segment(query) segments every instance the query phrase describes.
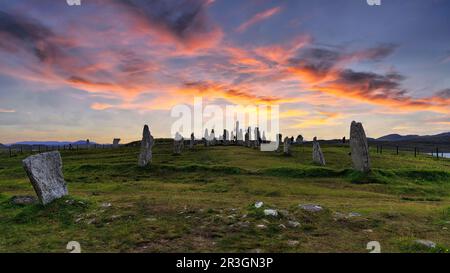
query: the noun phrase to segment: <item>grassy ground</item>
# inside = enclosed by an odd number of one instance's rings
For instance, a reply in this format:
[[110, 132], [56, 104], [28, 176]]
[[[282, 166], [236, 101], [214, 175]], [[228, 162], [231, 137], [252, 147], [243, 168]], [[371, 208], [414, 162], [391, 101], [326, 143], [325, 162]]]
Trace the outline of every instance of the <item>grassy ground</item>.
[[[368, 241], [379, 241], [383, 252], [447, 252], [450, 245], [450, 160], [442, 159], [438, 160], [423, 156], [415, 158], [409, 154], [392, 155], [388, 153], [379, 155], [372, 151], [373, 174], [363, 176], [352, 171], [348, 147], [323, 146], [327, 167], [315, 166], [311, 161], [311, 147], [295, 147], [292, 158], [274, 153], [263, 153], [250, 148], [217, 146], [206, 148], [199, 146], [193, 151], [186, 150], [181, 156], [174, 156], [170, 145], [159, 144], [155, 147], [153, 164], [145, 169], [137, 167], [138, 148], [103, 149], [80, 151], [63, 151], [64, 173], [71, 195], [45, 207], [38, 205], [17, 206], [9, 202], [14, 195], [35, 195], [20, 162], [26, 155], [0, 158], [0, 252], [68, 252], [65, 248], [69, 241], [79, 241], [83, 252], [365, 252]], [[325, 210], [312, 214], [302, 210], [298, 204], [319, 203]], [[417, 239], [432, 240], [438, 244], [437, 248], [427, 249], [413, 242]], [[279, 217], [264, 216], [263, 210], [268, 208], [277, 209], [280, 213]], [[256, 209], [253, 205], [257, 201], [264, 201], [264, 208]], [[289, 221], [300, 222], [300, 227], [290, 227]], [[360, 216], [349, 217], [349, 213], [359, 213]]]

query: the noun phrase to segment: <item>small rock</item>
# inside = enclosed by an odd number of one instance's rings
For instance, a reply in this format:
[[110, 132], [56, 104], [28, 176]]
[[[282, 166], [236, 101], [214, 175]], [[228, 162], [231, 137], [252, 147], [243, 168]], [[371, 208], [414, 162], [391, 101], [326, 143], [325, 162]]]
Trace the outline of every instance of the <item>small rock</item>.
[[110, 203], [102, 203], [101, 206], [103, 208], [108, 208], [112, 206], [112, 204]]
[[237, 226], [241, 228], [248, 228], [250, 226], [250, 222], [246, 221], [247, 222], [240, 222], [236, 223], [236, 227]]
[[296, 228], [302, 225], [298, 222], [296, 221], [289, 221], [288, 224], [288, 226], [292, 228]]
[[323, 209], [320, 205], [310, 204], [307, 204], [303, 205], [299, 205], [302, 209], [307, 211], [310, 212], [318, 212], [323, 210]]
[[75, 221], [75, 223], [78, 223], [84, 219], [81, 217], [79, 219], [78, 217]]
[[94, 218], [89, 220], [88, 220], [87, 224], [90, 225], [91, 224], [95, 224], [97, 220]]
[[427, 240], [423, 240], [419, 239], [421, 240], [416, 240], [415, 243], [422, 245], [429, 248], [434, 248], [436, 247], [436, 243], [435, 243], [432, 241]]
[[147, 221], [156, 221], [157, 219], [152, 217], [150, 218], [146, 218]]
[[288, 228], [283, 224], [280, 224], [279, 227], [283, 229], [284, 229]]
[[297, 246], [299, 243], [299, 241], [294, 240], [291, 240], [287, 241], [287, 244], [292, 247]]
[[348, 214], [349, 219], [350, 218], [355, 217], [361, 217], [362, 215], [360, 213], [352, 212]]
[[277, 210], [271, 209], [265, 209], [264, 212], [265, 215], [268, 216], [278, 217], [278, 213]]
[[448, 230], [448, 228], [447, 227], [443, 227], [442, 230]]
[[38, 202], [38, 200], [36, 197], [30, 196], [13, 196], [11, 200], [11, 203], [15, 205], [29, 205], [34, 204]]
[[373, 230], [371, 229], [364, 229], [363, 232], [369, 233], [373, 233]]
[[263, 229], [267, 228], [267, 226], [263, 224], [259, 224], [255, 226], [258, 228]]
[[254, 208], [260, 208], [265, 204], [263, 202], [259, 201], [257, 202], [256, 202], [254, 206], [256, 207]]

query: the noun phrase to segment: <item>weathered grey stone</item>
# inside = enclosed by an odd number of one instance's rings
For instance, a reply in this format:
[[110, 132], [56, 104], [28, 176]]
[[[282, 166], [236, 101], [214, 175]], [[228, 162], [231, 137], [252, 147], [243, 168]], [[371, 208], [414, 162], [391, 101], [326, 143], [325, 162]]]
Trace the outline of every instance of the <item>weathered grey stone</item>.
[[305, 204], [303, 205], [299, 205], [300, 207], [301, 208], [306, 211], [311, 212], [319, 212], [323, 210], [323, 209], [320, 205], [310, 204]]
[[288, 221], [287, 225], [292, 228], [296, 228], [301, 226], [301, 224], [297, 221]]
[[278, 217], [278, 213], [277, 210], [271, 209], [265, 209], [264, 212], [265, 215], [268, 216]]
[[265, 204], [261, 201], [257, 201], [254, 206], [256, 207], [254, 208], [260, 208]]
[[62, 160], [59, 151], [54, 151], [52, 152], [44, 153], [31, 156], [23, 160], [23, 166], [41, 203], [45, 205], [68, 194], [67, 186], [62, 173]]
[[291, 155], [291, 139], [287, 137], [284, 140], [284, 147], [283, 149], [284, 155]]
[[138, 160], [138, 164], [140, 167], [144, 167], [151, 163], [152, 159], [152, 149], [154, 142], [153, 136], [151, 134], [148, 125], [145, 125], [143, 131], [143, 137], [142, 137], [140, 153]]
[[313, 142], [313, 162], [320, 165], [325, 166], [326, 164], [319, 142], [318, 142], [316, 137], [314, 137]]
[[189, 146], [190, 149], [193, 149], [195, 144], [195, 137], [193, 132], [191, 135]]
[[184, 145], [184, 140], [182, 136], [177, 132], [175, 137], [174, 140], [174, 154], [176, 155], [180, 155], [182, 152]]
[[371, 168], [370, 164], [369, 151], [366, 135], [363, 127], [361, 123], [358, 123], [354, 121], [351, 124], [350, 135], [350, 139], [351, 155], [354, 169], [362, 172], [366, 173], [370, 172]]
[[281, 152], [283, 148], [282, 149], [282, 145], [281, 145], [283, 141], [282, 136], [282, 134], [277, 134], [277, 139], [278, 147], [276, 151], [277, 152]]
[[32, 196], [13, 196], [11, 199], [11, 203], [15, 205], [27, 205], [34, 204], [38, 202], [38, 200], [36, 197]]
[[415, 243], [416, 243], [423, 246], [430, 248], [434, 248], [436, 247], [436, 243], [432, 241], [426, 240], [416, 240]]
[[115, 138], [113, 141], [113, 148], [118, 148], [119, 146], [119, 142], [122, 140], [119, 138]]
[[250, 147], [251, 146], [250, 143], [250, 128], [246, 131], [245, 136], [245, 145], [246, 147]]
[[298, 135], [296, 139], [296, 144], [300, 145], [301, 144], [303, 143], [303, 139], [304, 140], [302, 135]]

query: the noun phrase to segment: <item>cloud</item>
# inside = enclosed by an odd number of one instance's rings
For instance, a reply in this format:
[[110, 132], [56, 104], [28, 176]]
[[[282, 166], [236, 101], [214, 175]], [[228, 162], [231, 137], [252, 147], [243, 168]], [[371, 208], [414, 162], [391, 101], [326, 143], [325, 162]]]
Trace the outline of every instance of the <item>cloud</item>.
[[282, 11], [281, 7], [275, 7], [273, 8], [272, 8], [256, 14], [247, 21], [241, 24], [236, 30], [236, 31], [241, 33], [246, 31], [247, 29], [256, 24], [260, 22], [268, 19]]
[[16, 111], [17, 110], [11, 109], [6, 109], [0, 108], [0, 113], [15, 113]]
[[291, 59], [287, 71], [297, 76], [304, 84], [306, 89], [318, 91], [340, 97], [360, 101], [366, 103], [390, 107], [399, 111], [432, 111], [444, 113], [449, 112], [450, 99], [442, 96], [436, 96], [425, 98], [413, 98], [408, 95], [409, 91], [402, 87], [402, 82], [406, 77], [396, 72], [390, 72], [383, 74], [372, 72], [357, 71], [345, 67], [356, 61], [368, 61], [377, 62], [393, 53], [395, 46], [391, 45], [384, 46], [353, 52], [342, 52], [335, 50], [323, 48], [310, 48], [303, 51], [298, 57]]
[[[212, 47], [219, 42], [223, 35], [221, 29], [210, 20], [205, 9], [213, 2], [206, 0], [154, 0], [150, 1], [144, 0], [112, 0], [112, 2], [120, 7], [122, 11], [126, 12], [128, 16], [134, 23], [133, 31], [144, 34], [149, 33], [153, 34], [162, 42], [175, 42], [187, 49], [195, 50]], [[109, 3], [109, 0], [103, 0]]]
[[436, 98], [437, 97], [445, 99], [450, 99], [450, 88], [448, 88], [437, 92], [436, 94]]

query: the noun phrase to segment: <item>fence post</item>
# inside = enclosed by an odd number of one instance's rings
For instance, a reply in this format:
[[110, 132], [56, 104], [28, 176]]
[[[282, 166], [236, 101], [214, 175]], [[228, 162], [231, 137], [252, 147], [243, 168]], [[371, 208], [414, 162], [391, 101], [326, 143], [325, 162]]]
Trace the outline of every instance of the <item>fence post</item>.
[[380, 154], [382, 154], [383, 148], [382, 144], [381, 146], [380, 144]]
[[379, 153], [379, 145], [377, 145], [376, 149], [377, 147], [377, 152], [375, 153]]
[[436, 149], [436, 157], [439, 158], [439, 150], [437, 146]]
[[417, 157], [417, 147], [415, 147], [414, 150], [414, 156]]
[[12, 156], [12, 154], [11, 147], [9, 147], [9, 154], [11, 158]]
[[396, 146], [396, 154], [399, 155], [399, 146]]

